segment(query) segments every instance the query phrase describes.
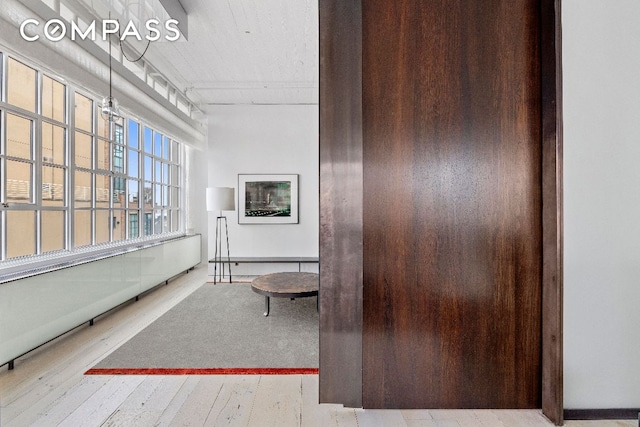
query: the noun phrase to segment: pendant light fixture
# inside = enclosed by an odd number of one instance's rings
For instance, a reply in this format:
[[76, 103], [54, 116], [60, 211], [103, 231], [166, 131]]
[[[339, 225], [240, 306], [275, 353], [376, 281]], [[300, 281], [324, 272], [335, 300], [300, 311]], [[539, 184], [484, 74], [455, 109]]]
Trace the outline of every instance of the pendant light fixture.
[[[119, 105], [117, 100], [113, 97], [112, 92], [112, 57], [111, 50], [112, 46], [111, 39], [111, 33], [109, 33], [108, 41], [109, 43], [109, 96], [102, 99], [101, 110], [101, 114], [102, 118], [106, 121], [113, 122], [120, 118]], [[109, 12], [109, 19], [111, 19], [111, 15]]]

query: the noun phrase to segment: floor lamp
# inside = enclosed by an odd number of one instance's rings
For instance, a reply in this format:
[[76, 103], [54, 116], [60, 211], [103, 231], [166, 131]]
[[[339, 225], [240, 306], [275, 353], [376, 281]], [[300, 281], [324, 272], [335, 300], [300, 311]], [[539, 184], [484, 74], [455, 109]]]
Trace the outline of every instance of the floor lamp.
[[[231, 283], [232, 279], [231, 274], [231, 267], [227, 219], [222, 213], [222, 211], [235, 211], [235, 203], [234, 188], [226, 187], [214, 187], [206, 189], [206, 201], [207, 211], [218, 211], [219, 213], [216, 219], [215, 244], [214, 267], [214, 283], [222, 282], [225, 271], [225, 263], [228, 264], [229, 282]], [[224, 232], [226, 239], [227, 260], [223, 261], [223, 232], [222, 228], [224, 222]]]

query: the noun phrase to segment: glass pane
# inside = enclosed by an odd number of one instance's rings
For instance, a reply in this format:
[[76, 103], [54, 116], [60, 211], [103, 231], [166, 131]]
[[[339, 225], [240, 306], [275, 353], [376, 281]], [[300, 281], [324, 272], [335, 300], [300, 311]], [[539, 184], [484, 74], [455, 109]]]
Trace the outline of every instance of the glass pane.
[[64, 206], [64, 189], [65, 169], [57, 167], [43, 166], [42, 169], [42, 204], [45, 206]]
[[65, 102], [65, 86], [61, 83], [54, 80], [47, 76], [43, 76], [42, 89], [42, 115], [49, 118], [62, 122], [64, 122]]
[[163, 227], [162, 229], [163, 223], [163, 211], [161, 210], [154, 210], [154, 234], [161, 234], [163, 231]]
[[170, 231], [170, 222], [169, 211], [167, 210], [162, 210], [161, 220], [162, 222], [162, 233], [166, 233]]
[[177, 187], [171, 187], [171, 196], [170, 205], [175, 208], [176, 208], [180, 206], [179, 195], [179, 191]]
[[144, 179], [150, 181], [152, 180], [153, 166], [153, 161], [151, 157], [145, 155], [144, 160]]
[[31, 203], [32, 201], [31, 195], [32, 181], [32, 163], [8, 160], [6, 162], [6, 202], [25, 203]]
[[144, 214], [144, 236], [148, 236], [153, 234], [153, 215], [152, 211], [145, 211]]
[[139, 216], [138, 211], [128, 211], [128, 222], [129, 220], [128, 227], [129, 232], [128, 234], [129, 238], [138, 238], [139, 236], [139, 219], [138, 221]]
[[43, 253], [64, 249], [64, 240], [65, 236], [64, 231], [64, 211], [41, 211], [41, 249]]
[[46, 122], [42, 122], [42, 150], [43, 162], [61, 165], [66, 165], [65, 152], [65, 128], [51, 124]]
[[170, 150], [169, 152], [170, 144], [170, 140], [169, 138], [165, 136], [163, 140], [163, 158], [168, 159], [170, 159]]
[[97, 119], [97, 135], [101, 137], [106, 139], [110, 139], [109, 128], [110, 130], [110, 123], [108, 120], [104, 120], [101, 115], [101, 105], [98, 103], [96, 103], [96, 112], [95, 112]]
[[91, 210], [74, 210], [74, 247], [86, 246], [91, 244]]
[[154, 155], [158, 157], [162, 157], [162, 147], [163, 143], [162, 141], [163, 137], [162, 134], [155, 132], [154, 135]]
[[128, 203], [129, 207], [137, 207], [138, 205], [139, 191], [139, 182], [136, 180], [128, 180]]
[[152, 153], [152, 131], [149, 127], [144, 127], [144, 151], [148, 153]]
[[172, 161], [177, 163], [179, 160], [179, 146], [177, 142], [176, 141], [172, 141], [172, 145], [171, 158]]
[[35, 216], [35, 211], [15, 211], [11, 210], [6, 212], [7, 226], [7, 258], [13, 258], [21, 256], [32, 255], [36, 254], [36, 238], [35, 233], [36, 229]]
[[96, 222], [95, 224], [96, 244], [105, 243], [110, 242], [110, 230], [112, 226], [112, 219], [109, 210], [96, 210]]
[[96, 207], [105, 208], [110, 207], [111, 189], [111, 177], [103, 175], [96, 174]]
[[163, 163], [162, 166], [163, 170], [162, 179], [162, 183], [167, 184], [169, 184], [169, 165], [165, 163]]
[[164, 232], [167, 233], [172, 231], [172, 219], [171, 219], [173, 211], [169, 210], [165, 210], [167, 211], [164, 211], [166, 216], [165, 215], [165, 220], [164, 224], [165, 228], [164, 227]]
[[113, 241], [118, 241], [126, 239], [126, 211], [122, 210], [113, 210], [112, 213], [112, 221], [113, 237]]
[[36, 71], [33, 69], [11, 58], [8, 58], [7, 69], [7, 101], [8, 103], [32, 112], [36, 112]]
[[143, 194], [143, 202], [145, 207], [151, 207], [153, 195], [152, 189], [152, 185], [149, 181], [144, 183]]
[[113, 182], [113, 208], [124, 208], [126, 203], [126, 179], [119, 177], [114, 177]]
[[129, 150], [128, 153], [128, 175], [132, 177], [139, 178], [139, 156], [138, 152], [133, 150]]
[[179, 183], [179, 176], [178, 172], [179, 170], [178, 166], [174, 165], [172, 165], [171, 167], [170, 184], [172, 185], [176, 185], [176, 187]]
[[169, 207], [170, 203], [169, 202], [169, 187], [167, 186], [162, 186], [162, 206], [167, 207]]
[[91, 186], [92, 182], [92, 174], [88, 172], [75, 171], [75, 192], [74, 190], [75, 206], [78, 207], [91, 207], [92, 195]]
[[[114, 123], [114, 132], [113, 141], [119, 144], [124, 144], [124, 135], [123, 124]], [[124, 120], [120, 119], [120, 123]]]
[[91, 156], [92, 140], [92, 136], [76, 131], [75, 134], [75, 165], [79, 167], [90, 168], [92, 167]]
[[155, 193], [154, 206], [154, 207], [158, 207], [161, 206], [162, 202], [162, 186], [157, 184], [154, 184]]
[[124, 147], [117, 144], [113, 144], [113, 171], [117, 173], [124, 173]]
[[154, 181], [158, 182], [162, 182], [162, 164], [161, 162], [156, 160], [155, 163], [155, 177]]
[[138, 137], [139, 139], [138, 133], [139, 127], [138, 123], [132, 120], [129, 120], [128, 141], [129, 146], [134, 148], [138, 148]]
[[180, 211], [172, 211], [172, 231], [179, 231], [180, 227], [179, 222], [180, 215]]
[[97, 139], [97, 151], [96, 155], [97, 157], [97, 161], [96, 168], [104, 170], [110, 170], [111, 146], [110, 142], [106, 141], [102, 139]]
[[32, 139], [32, 121], [19, 116], [7, 113], [6, 116], [6, 137], [7, 141], [6, 150], [6, 155], [32, 160]]
[[93, 101], [86, 97], [80, 94], [76, 93], [75, 96], [75, 127], [89, 132], [93, 131], [92, 121], [93, 117]]

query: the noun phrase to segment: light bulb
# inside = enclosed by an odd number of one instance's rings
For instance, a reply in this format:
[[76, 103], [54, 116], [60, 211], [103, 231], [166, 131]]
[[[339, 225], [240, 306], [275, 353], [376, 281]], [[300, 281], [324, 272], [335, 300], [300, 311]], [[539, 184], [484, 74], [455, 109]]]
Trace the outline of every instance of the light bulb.
[[102, 118], [106, 121], [115, 121], [120, 118], [119, 105], [117, 100], [113, 96], [109, 96], [103, 98], [101, 105], [101, 114]]

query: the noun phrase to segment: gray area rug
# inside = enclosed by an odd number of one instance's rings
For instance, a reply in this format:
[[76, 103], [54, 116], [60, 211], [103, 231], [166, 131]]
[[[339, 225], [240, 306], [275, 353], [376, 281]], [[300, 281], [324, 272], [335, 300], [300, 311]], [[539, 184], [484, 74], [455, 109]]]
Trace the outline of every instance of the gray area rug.
[[95, 366], [97, 368], [312, 368], [318, 367], [318, 318], [316, 297], [301, 298], [293, 300], [286, 298], [271, 298], [271, 308], [269, 317], [264, 316], [264, 297], [251, 291], [250, 284], [240, 283], [206, 283]]

